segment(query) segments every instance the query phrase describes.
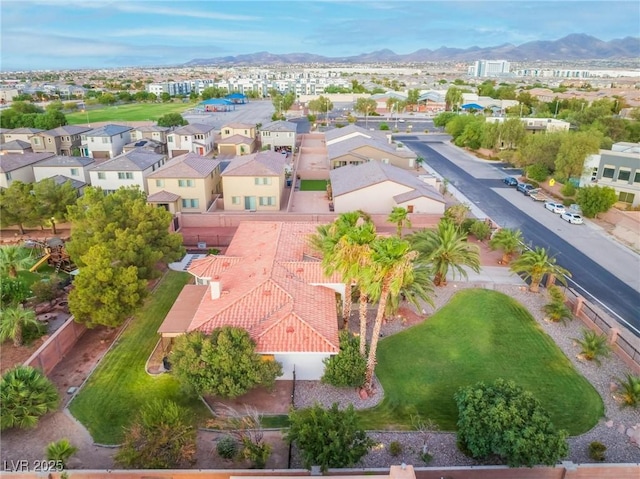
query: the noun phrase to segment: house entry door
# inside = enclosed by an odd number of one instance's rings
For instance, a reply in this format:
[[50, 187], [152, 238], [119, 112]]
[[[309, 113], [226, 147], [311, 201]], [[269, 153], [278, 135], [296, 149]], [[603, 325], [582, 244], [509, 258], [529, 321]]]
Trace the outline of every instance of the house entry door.
[[249, 197], [245, 197], [245, 210], [256, 210], [256, 198], [255, 196], [251, 196]]

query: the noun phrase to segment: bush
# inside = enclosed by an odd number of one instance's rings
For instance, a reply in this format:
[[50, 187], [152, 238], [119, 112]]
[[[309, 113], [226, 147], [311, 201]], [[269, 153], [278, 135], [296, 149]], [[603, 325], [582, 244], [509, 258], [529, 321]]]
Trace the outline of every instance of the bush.
[[461, 225], [460, 228], [461, 231], [466, 234], [470, 234], [473, 226], [478, 220], [472, 218], [468, 218], [463, 220]]
[[394, 457], [399, 456], [402, 452], [402, 446], [400, 442], [396, 441], [392, 441], [389, 445], [388, 450], [389, 448], [389, 454]]
[[546, 180], [550, 173], [548, 169], [544, 165], [540, 164], [534, 164], [527, 167], [526, 172], [528, 178], [536, 181], [541, 182]]
[[359, 353], [360, 338], [353, 336], [348, 332], [342, 331], [340, 334], [340, 350], [338, 355], [331, 356], [324, 360], [325, 370], [321, 380], [324, 383], [339, 387], [362, 387], [365, 381], [366, 365], [366, 358]]
[[574, 184], [571, 182], [567, 182], [562, 186], [561, 191], [562, 195], [566, 197], [570, 197], [574, 196], [576, 192], [576, 188]]
[[556, 322], [563, 322], [567, 319], [573, 319], [571, 310], [566, 306], [564, 293], [557, 285], [551, 285], [548, 290], [550, 298], [550, 302], [542, 307], [550, 320]]
[[635, 376], [627, 373], [624, 379], [618, 379], [618, 385], [620, 389], [620, 396], [622, 399], [623, 406], [628, 407], [636, 408], [640, 407], [640, 376]]
[[47, 460], [58, 462], [61, 466], [66, 468], [67, 463], [71, 456], [77, 452], [77, 447], [73, 446], [68, 439], [64, 438], [56, 442], [52, 442], [48, 444], [45, 451]]
[[238, 444], [236, 440], [232, 437], [227, 435], [221, 438], [217, 443], [216, 449], [219, 456], [225, 459], [233, 459], [237, 455], [238, 451]]
[[383, 123], [380, 124], [379, 129], [385, 131], [390, 130], [390, 128], [388, 124], [383, 122]]
[[562, 204], [566, 207], [568, 207], [572, 205], [574, 200], [571, 198], [565, 198], [562, 200]]
[[581, 339], [573, 338], [581, 348], [581, 353], [586, 360], [594, 362], [599, 365], [601, 364], [601, 357], [609, 357], [612, 348], [609, 345], [607, 336], [603, 334], [599, 334], [594, 331], [585, 328]]
[[594, 441], [589, 444], [589, 457], [594, 460], [602, 462], [605, 460], [605, 456], [606, 446], [600, 442]]
[[540, 186], [538, 182], [534, 180], [530, 179], [528, 181], [529, 185], [530, 184], [535, 188], [539, 188]]
[[483, 241], [489, 237], [491, 233], [491, 228], [486, 222], [477, 220], [471, 226], [470, 231], [479, 241]]
[[420, 459], [427, 465], [432, 461], [433, 457], [432, 455], [427, 452], [421, 452], [420, 455]]
[[38, 302], [50, 302], [57, 298], [60, 293], [60, 285], [61, 281], [58, 277], [52, 276], [47, 280], [43, 280], [32, 284], [31, 289], [35, 297]]

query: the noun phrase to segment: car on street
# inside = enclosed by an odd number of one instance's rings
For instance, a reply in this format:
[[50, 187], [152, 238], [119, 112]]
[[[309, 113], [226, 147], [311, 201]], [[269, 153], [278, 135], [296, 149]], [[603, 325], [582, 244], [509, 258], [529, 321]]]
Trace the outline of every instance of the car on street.
[[503, 181], [506, 185], [511, 186], [517, 186], [518, 184], [518, 182], [516, 178], [509, 176], [503, 178]]
[[531, 190], [534, 190], [535, 188], [532, 184], [526, 183], [519, 183], [517, 186], [517, 190], [521, 192], [527, 196], [530, 194]]
[[566, 213], [561, 214], [561, 218], [566, 221], [572, 224], [583, 224], [583, 221], [582, 216], [576, 213], [564, 212]]
[[557, 214], [562, 214], [566, 212], [565, 208], [563, 204], [549, 201], [548, 201], [546, 202], [545, 203], [545, 208]]

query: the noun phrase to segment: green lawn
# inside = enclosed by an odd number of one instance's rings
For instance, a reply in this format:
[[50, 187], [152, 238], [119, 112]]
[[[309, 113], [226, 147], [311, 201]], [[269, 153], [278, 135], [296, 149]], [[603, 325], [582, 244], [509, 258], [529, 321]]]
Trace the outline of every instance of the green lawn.
[[187, 283], [190, 277], [187, 273], [169, 271], [165, 277], [140, 311], [121, 336], [117, 344], [104, 358], [70, 406], [71, 412], [90, 432], [95, 442], [102, 444], [117, 444], [121, 442], [123, 429], [132, 419], [141, 405], [152, 399], [170, 399], [192, 410], [200, 418], [208, 417], [208, 411], [200, 400], [188, 397], [181, 391], [178, 381], [171, 375], [165, 374], [153, 377], [146, 373], [145, 364], [159, 338], [156, 332], [183, 286]]
[[424, 418], [431, 418], [444, 430], [454, 430], [457, 419], [457, 409], [453, 396], [458, 388], [481, 381], [489, 382], [500, 377], [512, 380], [537, 396], [557, 427], [566, 429], [571, 435], [581, 434], [592, 428], [603, 414], [603, 401], [590, 383], [575, 370], [568, 359], [522, 305], [504, 294], [489, 290], [473, 289], [458, 292], [448, 304], [427, 321], [380, 341], [376, 373], [384, 388], [386, 398], [376, 407], [359, 413], [366, 429], [410, 428], [410, 416], [417, 412]]
[[111, 121], [113, 122], [142, 121], [156, 121], [162, 116], [168, 113], [182, 113], [187, 110], [194, 107], [195, 103], [137, 103], [107, 107], [95, 109], [89, 109], [85, 112], [65, 113], [69, 125]]
[[301, 180], [300, 185], [300, 191], [327, 191], [327, 180]]

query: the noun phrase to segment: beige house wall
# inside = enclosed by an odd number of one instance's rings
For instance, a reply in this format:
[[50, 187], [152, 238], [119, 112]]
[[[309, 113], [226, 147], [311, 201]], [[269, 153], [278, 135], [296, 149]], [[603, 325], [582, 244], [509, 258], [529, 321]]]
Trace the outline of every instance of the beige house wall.
[[32, 150], [35, 152], [50, 152], [59, 155], [61, 150], [61, 137], [57, 137], [49, 135], [35, 135], [31, 137], [30, 142], [32, 146]]
[[231, 136], [240, 135], [255, 139], [257, 135], [255, 127], [247, 128], [232, 128], [228, 126], [224, 125], [221, 129], [221, 138], [225, 139]]
[[334, 197], [334, 207], [336, 213], [342, 213], [361, 209], [367, 213], [376, 214], [390, 213], [393, 207], [397, 206], [393, 198], [393, 196], [412, 190], [410, 188], [390, 181], [386, 181], [371, 186]]
[[404, 169], [410, 169], [414, 168], [415, 158], [409, 157], [403, 157], [368, 146], [364, 146], [353, 150], [353, 153], [348, 153], [340, 157], [333, 158], [331, 161], [331, 168], [335, 169], [339, 163], [345, 161], [349, 164], [358, 164], [366, 162], [368, 160], [373, 160], [389, 164]]
[[[171, 212], [198, 213], [206, 212], [216, 194], [220, 193], [220, 176], [214, 173], [213, 176], [210, 175], [205, 178], [188, 178], [195, 183], [191, 188], [187, 186], [183, 187], [179, 186], [179, 179], [175, 178], [147, 178], [147, 182], [149, 195], [164, 191], [179, 195], [182, 198], [177, 201], [176, 210]], [[183, 207], [181, 199], [198, 199], [198, 208], [191, 208]]]
[[436, 214], [440, 215], [444, 214], [445, 208], [445, 203], [436, 201], [425, 197], [420, 197], [415, 199], [397, 204], [396, 206], [403, 207], [410, 211], [412, 210], [413, 213], [422, 214]]
[[[60, 175], [76, 180], [82, 181], [90, 185], [91, 178], [90, 180], [89, 170], [94, 166], [93, 164], [88, 167], [83, 168], [82, 166], [71, 167], [69, 166], [34, 166], [33, 168], [35, 180], [36, 182], [46, 178], [50, 178], [55, 176]], [[77, 169], [79, 174], [73, 175], [71, 169]]]
[[[33, 183], [35, 180], [33, 169], [33, 165], [30, 165], [14, 170], [8, 173], [0, 174], [0, 187], [7, 188], [11, 185], [13, 181], [20, 181], [24, 183]], [[7, 177], [10, 176], [10, 179]]]
[[[245, 211], [245, 197], [255, 197], [255, 211], [279, 211], [285, 183], [284, 171], [280, 176], [268, 176], [271, 180], [271, 185], [255, 185], [255, 177], [235, 176], [223, 176], [222, 179], [224, 195], [224, 207], [225, 211]], [[275, 197], [275, 205], [271, 206], [260, 205], [259, 197]], [[235, 204], [233, 202], [233, 197], [240, 198], [239, 202]]]

